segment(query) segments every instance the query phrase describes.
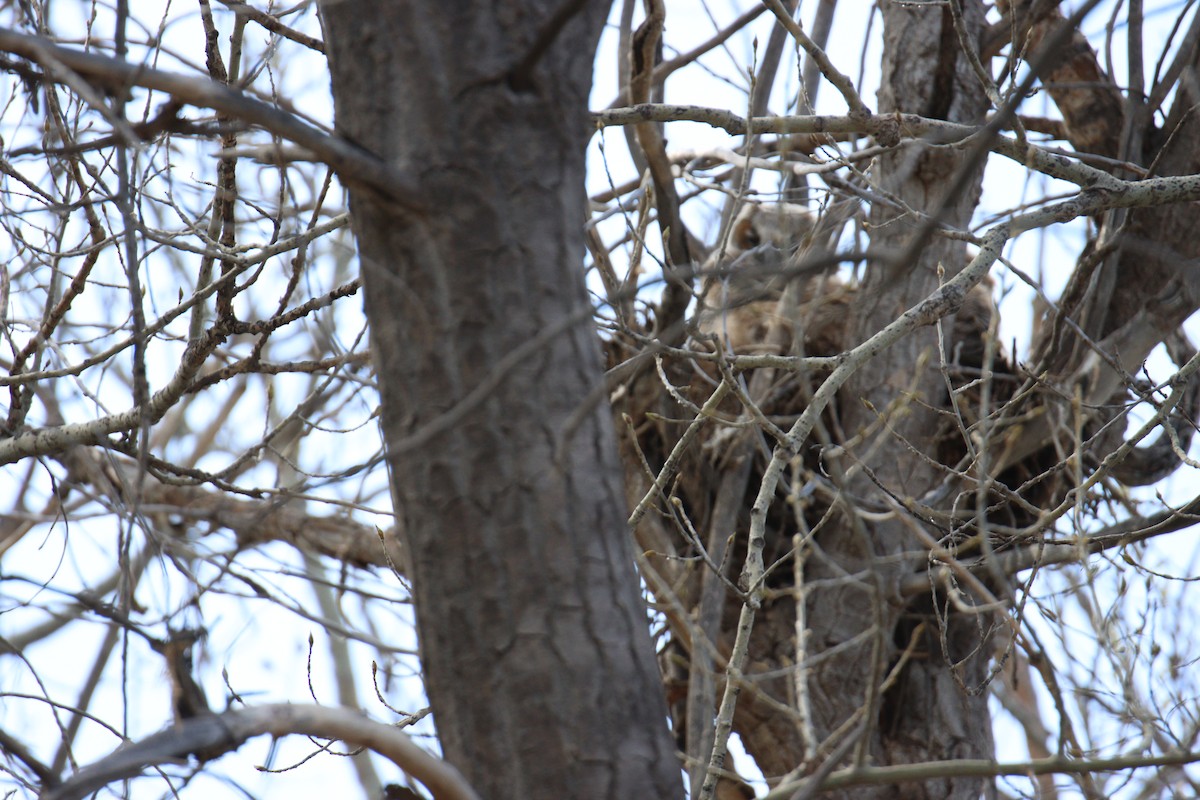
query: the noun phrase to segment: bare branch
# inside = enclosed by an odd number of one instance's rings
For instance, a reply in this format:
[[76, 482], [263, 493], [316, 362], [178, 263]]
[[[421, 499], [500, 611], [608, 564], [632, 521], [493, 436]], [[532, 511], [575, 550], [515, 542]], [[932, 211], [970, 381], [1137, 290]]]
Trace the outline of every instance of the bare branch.
[[478, 796], [453, 767], [416, 746], [410, 737], [393, 726], [373, 721], [357, 710], [331, 707], [277, 704], [191, 718], [141, 741], [124, 746], [43, 794], [43, 800], [79, 800], [113, 782], [134, 777], [149, 768], [196, 756], [208, 760], [238, 749], [247, 739], [267, 733], [273, 736], [302, 735], [338, 740], [368, 748], [387, 758], [428, 788], [436, 800], [478, 800]]
[[[1200, 752], [1184, 751], [1154, 756], [1132, 755], [1091, 759], [1087, 758], [1073, 759], [1058, 757], [1011, 763], [980, 760], [958, 760], [840, 770], [833, 773], [820, 784], [820, 790], [831, 790], [855, 786], [886, 785], [928, 780], [932, 778], [956, 776], [977, 776], [986, 777], [1107, 772], [1146, 767], [1183, 765], [1200, 761]], [[798, 790], [808, 788], [805, 781], [781, 784], [773, 789], [761, 800], [781, 800], [794, 797]]]
[[411, 211], [424, 209], [424, 200], [414, 179], [397, 168], [347, 141], [321, 132], [293, 115], [254, 99], [241, 92], [208, 80], [190, 77], [59, 46], [44, 38], [17, 33], [10, 29], [0, 28], [0, 50], [21, 56], [43, 65], [59, 63], [92, 82], [120, 91], [136, 86], [164, 92], [180, 102], [214, 110], [263, 128], [313, 152], [341, 174], [345, 180], [371, 187]]

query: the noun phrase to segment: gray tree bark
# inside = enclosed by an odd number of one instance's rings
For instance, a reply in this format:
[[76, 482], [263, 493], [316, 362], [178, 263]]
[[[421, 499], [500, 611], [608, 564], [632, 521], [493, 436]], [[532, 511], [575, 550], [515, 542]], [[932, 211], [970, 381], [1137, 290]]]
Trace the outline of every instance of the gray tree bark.
[[[912, 530], [925, 523], [909, 516], [897, 498], [921, 498], [946, 475], [927, 454], [935, 449], [946, 385], [938, 369], [938, 331], [929, 328], [916, 331], [872, 359], [848, 383], [839, 402], [842, 440], [857, 440], [843, 457], [828, 456], [822, 464], [836, 480], [845, 500], [833, 525], [825, 526], [808, 545], [805, 562], [807, 692], [815, 741], [822, 745], [803, 769], [810, 771], [833, 754], [837, 763], [892, 765], [944, 759], [991, 757], [991, 722], [985, 692], [964, 692], [982, 686], [992, 649], [986, 640], [990, 619], [955, 613], [935, 622], [930, 597], [916, 608], [900, 595], [899, 580], [919, 566], [908, 554], [928, 551]], [[878, 158], [871, 174], [882, 191], [872, 206], [871, 259], [853, 306], [851, 345], [868, 339], [953, 276], [968, 260], [963, 242], [930, 236], [926, 222], [930, 215], [961, 229], [968, 225], [979, 198], [982, 169], [967, 164], [962, 151], [914, 143]], [[906, 111], [967, 124], [982, 124], [988, 105], [984, 89], [964, 55], [949, 12], [944, 6], [909, 6], [883, 4], [884, 46], [879, 112]], [[776, 777], [791, 771], [806, 749], [797, 720], [778, 712], [790, 696], [790, 670], [795, 662], [795, 613], [790, 603], [777, 602], [763, 607], [750, 642], [751, 681], [761, 692], [743, 693], [734, 725], [764, 774]], [[991, 792], [991, 785], [974, 776], [834, 791], [826, 796], [842, 798], [972, 800]], [[985, 19], [980, 2], [963, 2], [964, 25], [977, 38]]]
[[[878, 521], [854, 520], [819, 541], [824, 557], [810, 559], [813, 581], [830, 580], [837, 588], [810, 594], [809, 611], [815, 649], [835, 648], [862, 636], [861, 643], [821, 663], [810, 686], [819, 733], [826, 734], [865, 706], [868, 744], [862, 752], [880, 763], [897, 764], [939, 759], [991, 757], [992, 741], [986, 694], [965, 695], [949, 672], [956, 668], [967, 687], [981, 683], [991, 650], [981, 645], [976, 619], [950, 619], [942, 633], [929, 621], [921, 628], [907, 621], [895, 581], [913, 565], [900, 559], [902, 552], [922, 551], [901, 511]], [[883, 486], [897, 497], [921, 497], [945, 476], [920, 452], [936, 439], [939, 421], [935, 410], [947, 390], [938, 370], [937, 331], [930, 327], [904, 339], [869, 362], [849, 383], [841, 421], [849, 436], [873, 427], [876, 431], [836, 466], [851, 475], [844, 484], [855, 506], [880, 511], [890, 508]], [[981, 124], [988, 107], [983, 87], [966, 59], [946, 7], [883, 4], [884, 34], [883, 75], [878, 99], [880, 114], [900, 109], [956, 122]], [[914, 261], [903, 258], [924, 220], [880, 201], [872, 206], [871, 248], [894, 261], [868, 265], [855, 321], [858, 341], [866, 339], [937, 288], [939, 263], [949, 278], [967, 263], [965, 247], [961, 241], [933, 238]], [[946, 196], [965, 165], [961, 151], [927, 146], [902, 147], [879, 160], [876, 175], [881, 187], [916, 211], [938, 216], [957, 229], [967, 226], [978, 201], [982, 171], [977, 166], [953, 196]], [[976, 799], [984, 791], [979, 778], [948, 778], [929, 782], [847, 791], [845, 797]], [[912, 655], [895, 686], [880, 694], [881, 680], [909, 646]], [[963, 2], [965, 25], [977, 37], [984, 22], [979, 2]], [[953, 667], [944, 660], [939, 636], [945, 636], [951, 658], [967, 660]], [[927, 619], [928, 607], [913, 619]], [[873, 474], [855, 467], [864, 462]]]
[[595, 49], [607, 10], [605, 3], [376, 3], [328, 0], [322, 4], [339, 132], [414, 177], [426, 201], [423, 211], [404, 211], [364, 189], [350, 188], [383, 406], [382, 417], [397, 513], [406, 531], [426, 683], [444, 752], [484, 797], [679, 797], [682, 786], [625, 522], [621, 474], [607, 403], [594, 401], [603, 370], [580, 268], [587, 99]]

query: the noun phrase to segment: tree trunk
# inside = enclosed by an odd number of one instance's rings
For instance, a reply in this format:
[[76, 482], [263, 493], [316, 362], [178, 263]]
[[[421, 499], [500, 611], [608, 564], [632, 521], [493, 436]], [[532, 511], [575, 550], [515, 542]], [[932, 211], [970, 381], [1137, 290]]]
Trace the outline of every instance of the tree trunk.
[[595, 50], [608, 5], [532, 2], [503, 4], [415, 2], [385, 4], [329, 1], [322, 4], [339, 132], [413, 176], [426, 200], [423, 212], [404, 212], [368, 191], [351, 187], [351, 203], [361, 256], [396, 510], [407, 535], [426, 683], [444, 752], [484, 797], [668, 797], [681, 795], [681, 782], [625, 521], [621, 475], [607, 403], [595, 400], [603, 371], [580, 266], [588, 93]]
[[[866, 364], [848, 385], [841, 423], [849, 437], [871, 428], [875, 431], [834, 467], [847, 476], [843, 487], [862, 510], [892, 513], [851, 521], [818, 540], [822, 556], [811, 558], [810, 582], [829, 581], [830, 588], [808, 594], [814, 651], [862, 641], [821, 662], [810, 686], [818, 735], [825, 735], [866, 706], [868, 746], [861, 753], [880, 764], [902, 764], [929, 760], [991, 757], [992, 743], [986, 693], [970, 696], [958, 686], [949, 671], [956, 668], [967, 687], [980, 684], [991, 650], [980, 645], [976, 619], [949, 619], [940, 631], [928, 607], [907, 609], [897, 593], [896, 580], [914, 566], [900, 555], [925, 550], [910, 531], [918, 522], [880, 491], [881, 485], [896, 498], [920, 498], [944, 478], [927, 455], [941, 424], [935, 411], [947, 391], [938, 368], [937, 331], [928, 327], [904, 339]], [[879, 95], [879, 112], [903, 110], [957, 122], [981, 124], [987, 107], [984, 91], [961, 49], [949, 10], [940, 6], [909, 6], [884, 3], [883, 79]], [[967, 227], [978, 200], [982, 171], [977, 166], [955, 196], [946, 196], [965, 164], [961, 151], [917, 145], [892, 151], [877, 162], [878, 185], [915, 211], [938, 215], [955, 228]], [[865, 273], [856, 322], [858, 341], [864, 340], [937, 288], [939, 263], [950, 278], [967, 263], [965, 247], [961, 241], [933, 237], [914, 261], [872, 262]], [[871, 250], [900, 260], [924, 221], [887, 202], [872, 206]], [[947, 778], [925, 783], [849, 791], [847, 797], [978, 799], [983, 788], [979, 778]], [[963, 2], [965, 25], [978, 35], [984, 12], [978, 2]], [[890, 690], [880, 693], [881, 682], [909, 648], [908, 660]], [[967, 659], [951, 668], [943, 658], [942, 637], [953, 660]]]

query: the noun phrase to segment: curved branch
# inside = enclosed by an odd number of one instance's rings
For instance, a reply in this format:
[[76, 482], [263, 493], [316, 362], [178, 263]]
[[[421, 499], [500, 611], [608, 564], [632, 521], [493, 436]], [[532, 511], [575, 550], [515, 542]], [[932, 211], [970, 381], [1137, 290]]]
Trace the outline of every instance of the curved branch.
[[[1188, 452], [1200, 415], [1200, 380], [1193, 377], [1186, 385], [1183, 396], [1176, 407], [1162, 423], [1163, 431], [1161, 436], [1149, 445], [1134, 448], [1130, 454], [1112, 470], [1112, 476], [1127, 486], [1142, 486], [1154, 484], [1176, 471], [1184, 462], [1180, 457]], [[1182, 330], [1178, 330], [1165, 341], [1171, 359], [1181, 367], [1195, 357], [1196, 351]]]
[[418, 747], [409, 736], [393, 726], [371, 720], [360, 712], [344, 708], [309, 705], [274, 704], [191, 718], [138, 742], [123, 746], [108, 756], [78, 772], [59, 786], [42, 793], [42, 800], [79, 800], [113, 782], [137, 776], [148, 768], [196, 755], [204, 760], [215, 758], [237, 749], [250, 738], [266, 734], [276, 737], [297, 734], [345, 741], [349, 744], [368, 748], [390, 760], [428, 789], [436, 800], [478, 800], [478, 796], [455, 768]]
[[267, 30], [303, 46], [324, 53], [325, 49], [324, 42], [318, 38], [309, 36], [281, 23], [278, 17], [263, 12], [245, 3], [234, 0], [218, 0], [226, 7], [237, 14], [242, 15], [255, 22]]
[[[985, 127], [952, 122], [905, 113], [854, 116], [800, 115], [755, 117], [749, 120], [726, 109], [688, 105], [642, 103], [634, 106], [592, 112], [592, 121], [599, 128], [615, 125], [637, 125], [647, 122], [698, 122], [722, 129], [733, 135], [743, 135], [751, 129], [758, 134], [864, 134], [874, 137], [879, 144], [890, 147], [899, 144], [903, 138], [942, 144], [967, 144], [968, 140], [984, 131]], [[1085, 188], [1115, 191], [1133, 184], [1116, 178], [1106, 171], [1077, 162], [1073, 153], [1042, 147], [997, 134], [990, 137], [988, 149], [1025, 167]]]
[[201, 338], [190, 343], [182, 356], [179, 368], [163, 388], [153, 394], [146, 403], [89, 422], [65, 424], [24, 433], [0, 441], [0, 465], [12, 463], [29, 456], [40, 456], [61, 451], [73, 445], [102, 443], [109, 434], [133, 429], [146, 422], [152, 424], [160, 420], [167, 412], [188, 390], [214, 347], [224, 339], [223, 334], [211, 331]]
[[28, 749], [25, 744], [7, 732], [0, 729], [0, 751], [19, 761], [40, 780], [45, 787], [53, 787], [59, 785], [59, 779], [54, 770], [37, 759]]
[[[694, 259], [689, 244], [689, 237], [680, 214], [680, 202], [671, 165], [665, 150], [665, 140], [658, 125], [647, 122], [635, 126], [635, 132], [654, 185], [654, 200], [658, 213], [658, 222], [668, 257], [668, 286], [661, 303], [659, 324], [662, 330], [679, 330], [672, 336], [674, 345], [680, 343], [683, 332], [676, 324], [682, 319], [691, 300], [691, 282], [679, 274], [690, 268]], [[648, 6], [646, 18], [634, 33], [631, 43], [632, 70], [630, 77], [629, 93], [634, 102], [645, 104], [651, 99], [653, 69], [660, 50], [666, 12], [662, 0], [657, 0]]]
[[[1124, 755], [1108, 758], [1076, 759], [1057, 756], [1025, 762], [1007, 763], [978, 759], [964, 759], [875, 767], [850, 768], [836, 771], [820, 783], [820, 790], [833, 790], [857, 786], [888, 785], [955, 776], [1022, 776], [1048, 774], [1082, 774], [1096, 772], [1109, 772], [1144, 767], [1184, 765], [1200, 761], [1200, 752], [1177, 751], [1153, 756]], [[781, 784], [765, 796], [762, 800], [780, 800], [794, 796], [808, 787], [807, 780]]]
[[165, 92], [181, 103], [214, 110], [265, 129], [310, 150], [331, 167], [346, 181], [370, 186], [411, 211], [419, 211], [425, 207], [418, 186], [412, 177], [369, 152], [344, 139], [324, 133], [289, 113], [205, 78], [195, 78], [91, 53], [62, 47], [43, 37], [20, 34], [8, 28], [0, 28], [0, 50], [18, 55], [49, 68], [65, 68], [95, 84], [122, 91], [134, 86]]
[[858, 93], [851, 79], [837, 69], [824, 50], [805, 34], [802, 28], [792, 17], [779, 0], [763, 0], [765, 4], [788, 31], [829, 82], [840, 92], [847, 104], [851, 118], [861, 119], [870, 116], [871, 112]]

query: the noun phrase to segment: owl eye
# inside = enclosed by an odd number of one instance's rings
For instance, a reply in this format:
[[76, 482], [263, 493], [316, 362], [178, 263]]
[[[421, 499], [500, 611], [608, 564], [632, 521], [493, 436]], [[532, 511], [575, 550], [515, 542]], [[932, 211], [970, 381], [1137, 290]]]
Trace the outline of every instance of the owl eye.
[[762, 242], [761, 236], [754, 226], [751, 221], [747, 219], [739, 222], [735, 228], [734, 235], [734, 241], [738, 248], [744, 251], [759, 246]]

